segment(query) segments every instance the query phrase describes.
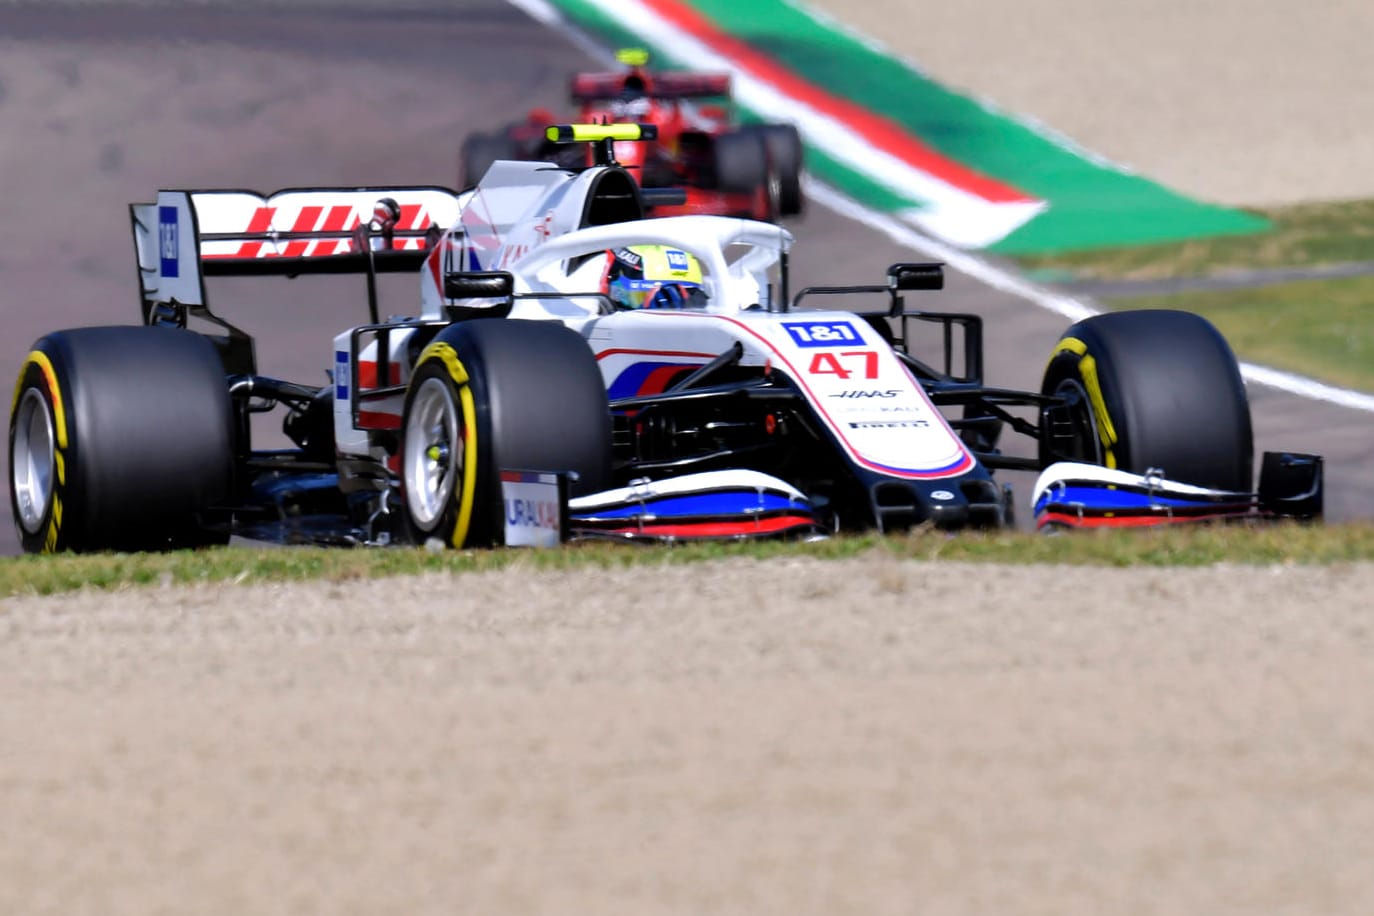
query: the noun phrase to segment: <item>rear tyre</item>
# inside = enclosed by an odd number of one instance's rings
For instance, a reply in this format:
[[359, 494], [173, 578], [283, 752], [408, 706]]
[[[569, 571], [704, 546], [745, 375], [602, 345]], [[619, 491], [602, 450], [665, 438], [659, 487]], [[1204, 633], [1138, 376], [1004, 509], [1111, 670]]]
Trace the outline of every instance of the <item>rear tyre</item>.
[[608, 488], [611, 469], [611, 424], [606, 393], [595, 359], [581, 336], [557, 323], [508, 319], [477, 319], [446, 327], [422, 353], [409, 383], [403, 416], [402, 479], [405, 510], [412, 539], [422, 543], [434, 538], [451, 547], [491, 546], [501, 543], [503, 530], [500, 470], [575, 471], [570, 490], [574, 496]]
[[520, 158], [515, 142], [504, 135], [473, 134], [467, 137], [462, 144], [459, 188], [468, 188], [476, 185], [484, 176], [492, 164], [499, 160], [512, 160]]
[[741, 193], [754, 193], [761, 187], [766, 186], [770, 178], [770, 167], [767, 146], [762, 135], [754, 130], [743, 129], [715, 137], [714, 145], [714, 162], [717, 187], [722, 191]]
[[1142, 474], [1156, 468], [1171, 480], [1224, 490], [1251, 491], [1253, 474], [1253, 439], [1248, 401], [1236, 359], [1224, 338], [1208, 321], [1192, 313], [1166, 310], [1140, 310], [1097, 315], [1072, 325], [1060, 339], [1043, 376], [1042, 393], [1064, 396], [1073, 406], [1053, 424], [1058, 434], [1052, 443], [1041, 438], [1041, 463], [1066, 458]]
[[163, 550], [228, 542], [228, 527], [207, 517], [212, 508], [226, 506], [231, 492], [233, 463], [231, 406], [222, 364], [213, 345], [203, 336], [185, 331], [146, 327], [100, 327], [56, 332], [38, 340], [21, 368], [9, 430], [10, 495], [21, 544], [26, 552]]
[[779, 183], [778, 202], [779, 214], [784, 217], [800, 215], [804, 209], [804, 197], [801, 186], [801, 176], [803, 157], [803, 148], [800, 136], [795, 126], [788, 124], [766, 124], [744, 128], [763, 137], [769, 161]]

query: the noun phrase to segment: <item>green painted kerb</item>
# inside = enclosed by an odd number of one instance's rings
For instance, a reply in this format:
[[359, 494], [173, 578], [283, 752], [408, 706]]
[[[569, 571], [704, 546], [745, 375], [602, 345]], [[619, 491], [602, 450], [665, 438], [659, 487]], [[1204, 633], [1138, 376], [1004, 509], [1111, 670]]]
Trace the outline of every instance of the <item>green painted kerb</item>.
[[[785, 0], [691, 0], [692, 5], [721, 29], [745, 41], [818, 86], [888, 117], [943, 155], [1049, 202], [1049, 209], [990, 249], [1007, 254], [1026, 254], [1182, 240], [1217, 235], [1254, 233], [1269, 228], [1268, 221], [1246, 212], [1199, 202], [1070, 149], [1016, 120], [985, 108], [981, 103], [944, 88], [897, 59], [832, 28]], [[809, 169], [867, 205], [889, 211], [912, 208], [913, 203], [808, 148]], [[585, 0], [553, 0], [574, 23], [616, 46], [645, 41]], [[652, 48], [664, 56], [671, 49]]]

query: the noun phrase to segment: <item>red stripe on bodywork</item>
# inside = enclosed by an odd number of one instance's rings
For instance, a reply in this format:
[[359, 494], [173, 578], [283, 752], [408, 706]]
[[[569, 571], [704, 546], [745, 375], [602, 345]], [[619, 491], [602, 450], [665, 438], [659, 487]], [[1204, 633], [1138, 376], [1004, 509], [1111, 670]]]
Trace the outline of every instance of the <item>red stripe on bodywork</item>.
[[714, 522], [634, 525], [605, 530], [612, 533], [664, 537], [723, 537], [774, 534], [798, 527], [816, 527], [816, 521], [809, 516], [790, 515], [735, 522]]
[[597, 352], [595, 357], [597, 361], [613, 355], [630, 354], [638, 356], [664, 356], [698, 358], [704, 358], [711, 359], [717, 357], [719, 353], [710, 353], [690, 351], [662, 350], [650, 350], [630, 348], [610, 348]]
[[[314, 230], [324, 208], [317, 206], [303, 206], [300, 211], [290, 231], [295, 232], [306, 232]], [[282, 257], [299, 257], [303, 255], [310, 243], [306, 241], [292, 241], [287, 244], [281, 253]]]
[[[421, 204], [405, 204], [400, 207], [400, 214], [397, 221], [397, 229], [411, 231], [426, 228], [421, 219], [423, 208]], [[394, 239], [392, 245], [393, 249], [418, 248], [423, 248], [423, 243], [415, 244], [420, 240], [406, 239]]]
[[[354, 209], [351, 205], [332, 205], [329, 210], [320, 231], [336, 233], [345, 231]], [[314, 247], [311, 253], [318, 256], [323, 256], [338, 253], [340, 245], [347, 242], [341, 239], [325, 239], [314, 243]]]
[[[440, 299], [446, 299], [444, 292], [444, 285], [442, 277], [442, 246], [438, 246], [428, 255], [425, 261], [425, 268]], [[446, 238], [445, 245], [451, 248], [456, 247], [450, 238]]]
[[[973, 456], [936, 407], [909, 369], [903, 368], [910, 384], [943, 427], [957, 448], [960, 455], [953, 464], [934, 470], [903, 469], [885, 466], [868, 459], [852, 444], [838, 421], [834, 419], [805, 379], [807, 374], [799, 371], [782, 351], [748, 323], [727, 315], [710, 315], [711, 318], [734, 325], [755, 339], [780, 362], [796, 385], [804, 389], [812, 406], [825, 420], [833, 432], [856, 462], [873, 470], [901, 478], [930, 480], [958, 476], [975, 465]], [[708, 317], [683, 311], [665, 310], [646, 310], [645, 315], [653, 314], [656, 319], [670, 320]], [[650, 352], [629, 350], [623, 352]]]
[[678, 375], [695, 370], [698, 367], [691, 364], [679, 364], [670, 366], [664, 366], [653, 370], [648, 374], [639, 387], [637, 395], [657, 394], [663, 392], [671, 380]]
[[401, 428], [401, 419], [400, 415], [373, 411], [358, 411], [358, 424], [360, 428], [369, 429], [395, 430]]
[[[266, 233], [271, 231], [275, 208], [270, 207], [257, 207], [246, 230], [249, 233]], [[257, 257], [263, 248], [263, 241], [244, 241], [235, 256], [249, 258]]]
[[1250, 514], [1248, 510], [1188, 516], [1147, 515], [1099, 516], [1079, 516], [1075, 514], [1056, 512], [1045, 512], [1037, 519], [1037, 528], [1044, 527], [1049, 524], [1059, 524], [1077, 528], [1128, 528], [1193, 523], [1243, 517]]
[[895, 122], [824, 90], [737, 38], [721, 30], [696, 10], [679, 0], [642, 0], [643, 4], [760, 79], [786, 95], [803, 102], [820, 112], [850, 126], [874, 145], [926, 173], [991, 203], [1015, 203], [1034, 202], [1034, 198], [1007, 184], [977, 172], [935, 151]]
[[[360, 360], [358, 364], [358, 386], [360, 390], [375, 389], [378, 385], [377, 361]], [[399, 383], [401, 371], [401, 364], [393, 360], [389, 365], [390, 384], [394, 385]]]

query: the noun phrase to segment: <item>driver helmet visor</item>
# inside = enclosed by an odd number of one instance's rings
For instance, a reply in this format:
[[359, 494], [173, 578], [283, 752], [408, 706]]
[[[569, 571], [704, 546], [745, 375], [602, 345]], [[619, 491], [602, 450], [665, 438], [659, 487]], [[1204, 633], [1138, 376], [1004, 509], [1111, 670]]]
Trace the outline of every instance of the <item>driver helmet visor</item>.
[[699, 283], [680, 281], [663, 282], [658, 280], [623, 278], [613, 288], [612, 297], [621, 307], [631, 309], [684, 309], [705, 307], [709, 298]]

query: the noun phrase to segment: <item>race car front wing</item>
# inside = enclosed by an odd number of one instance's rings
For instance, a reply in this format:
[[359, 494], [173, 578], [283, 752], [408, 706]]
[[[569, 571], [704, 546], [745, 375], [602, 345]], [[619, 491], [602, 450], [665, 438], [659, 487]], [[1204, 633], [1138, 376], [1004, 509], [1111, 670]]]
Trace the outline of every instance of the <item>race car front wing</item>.
[[1035, 483], [1032, 499], [1036, 529], [1137, 527], [1225, 519], [1319, 519], [1323, 511], [1323, 463], [1320, 456], [1280, 452], [1266, 452], [1263, 457], [1258, 491], [1252, 492], [1217, 490], [1169, 480], [1157, 469], [1138, 474], [1075, 462], [1057, 462], [1044, 470]]

